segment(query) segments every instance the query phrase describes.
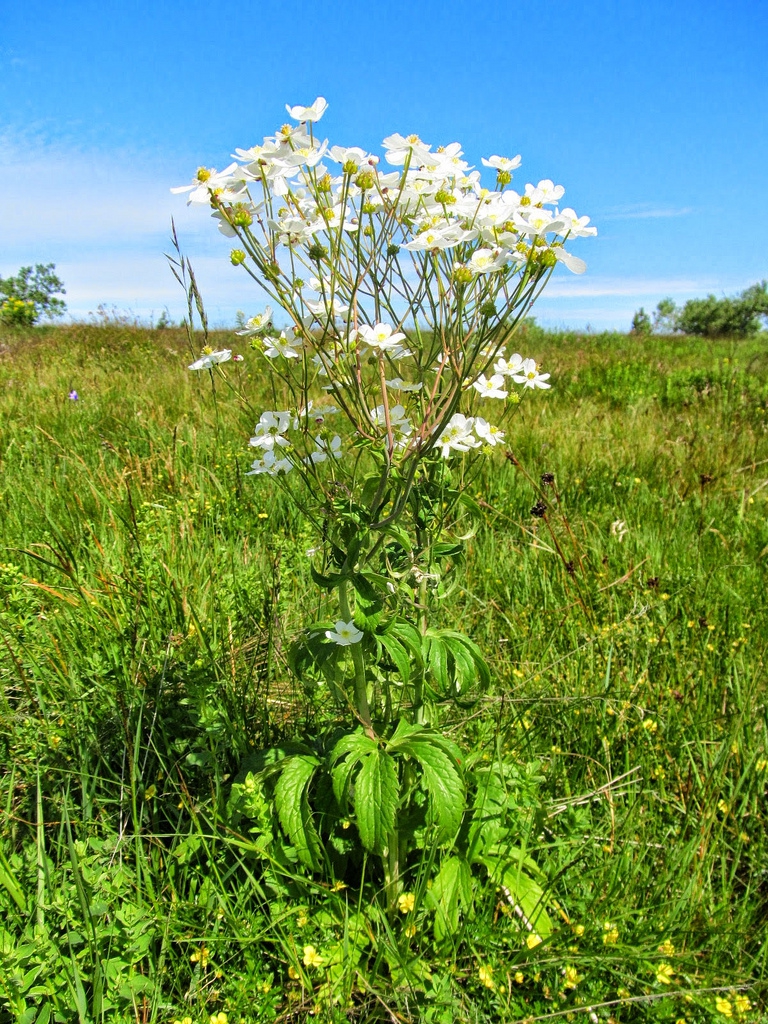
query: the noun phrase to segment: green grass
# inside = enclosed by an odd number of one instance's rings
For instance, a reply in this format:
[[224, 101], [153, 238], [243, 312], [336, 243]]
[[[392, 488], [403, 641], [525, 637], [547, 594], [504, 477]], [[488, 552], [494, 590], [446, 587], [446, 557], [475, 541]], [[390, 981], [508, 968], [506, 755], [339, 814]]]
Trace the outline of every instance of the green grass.
[[[758, 1022], [765, 997], [768, 908], [766, 645], [768, 638], [768, 350], [764, 337], [740, 342], [527, 333], [519, 347], [547, 364], [556, 387], [522, 406], [508, 438], [512, 459], [498, 458], [472, 486], [484, 515], [442, 616], [478, 641], [493, 667], [493, 686], [444, 728], [491, 759], [503, 751], [518, 768], [512, 795], [521, 838], [547, 877], [547, 901], [560, 924], [551, 939], [529, 950], [503, 897], [490, 888], [449, 939], [437, 942], [426, 910], [394, 926], [350, 888], [336, 892], [314, 880], [266, 869], [254, 836], [232, 815], [231, 787], [253, 750], [304, 733], [327, 714], [322, 700], [292, 681], [285, 664], [285, 640], [319, 610], [305, 555], [313, 535], [271, 482], [246, 476], [253, 418], [219, 392], [214, 405], [207, 375], [191, 375], [185, 336], [113, 325], [7, 332], [0, 340], [0, 645], [3, 826], [0, 838], [0, 1021], [204, 1022], [221, 1011], [231, 1024], [279, 1020], [477, 1022], [588, 1018], [587, 1005], [602, 1021], [719, 1021], [716, 999], [727, 999], [735, 1019]], [[247, 358], [235, 367], [255, 409], [274, 406]], [[305, 966], [304, 946], [316, 947], [324, 965]], [[529, 514], [538, 499], [548, 506], [544, 519]], [[665, 962], [675, 971], [666, 982], [656, 974]], [[739, 992], [754, 1008], [737, 1014]]]

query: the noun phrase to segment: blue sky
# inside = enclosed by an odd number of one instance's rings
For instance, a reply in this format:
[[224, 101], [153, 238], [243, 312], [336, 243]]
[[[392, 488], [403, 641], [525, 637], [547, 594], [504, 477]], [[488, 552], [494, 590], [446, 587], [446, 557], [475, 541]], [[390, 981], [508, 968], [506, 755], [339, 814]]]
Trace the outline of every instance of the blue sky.
[[187, 182], [198, 165], [225, 167], [234, 148], [251, 146], [288, 119], [283, 106], [325, 96], [331, 106], [319, 126], [332, 142], [375, 149], [392, 131], [415, 132], [434, 145], [459, 140], [472, 164], [493, 153], [524, 157], [513, 186], [549, 177], [566, 187], [565, 202], [597, 224], [600, 234], [577, 247], [590, 266], [582, 278], [559, 269], [534, 312], [546, 325], [625, 329], [638, 306], [653, 307], [660, 298], [732, 293], [768, 275], [768, 215], [763, 193], [768, 176], [768, 5], [757, 0], [623, 0], [554, 0], [540, 4], [432, 2], [237, 3], [27, 0], [4, 7], [0, 50], [0, 275], [13, 274], [21, 264], [53, 261], [66, 284], [71, 315], [84, 317], [102, 303], [147, 318], [165, 308], [180, 317], [185, 300], [165, 264], [171, 215], [198, 277], [213, 322], [233, 323], [235, 310], [258, 311], [260, 299], [226, 259], [228, 247], [201, 208], [188, 208], [169, 188]]

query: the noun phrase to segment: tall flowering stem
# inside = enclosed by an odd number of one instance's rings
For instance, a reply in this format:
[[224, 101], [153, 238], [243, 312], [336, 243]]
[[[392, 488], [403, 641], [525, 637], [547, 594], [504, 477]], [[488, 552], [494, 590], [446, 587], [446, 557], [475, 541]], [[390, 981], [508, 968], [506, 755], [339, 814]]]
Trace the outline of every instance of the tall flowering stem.
[[[256, 282], [272, 303], [249, 319], [240, 332], [265, 363], [283, 407], [262, 412], [250, 442], [256, 453], [250, 473], [277, 478], [319, 531], [311, 571], [317, 585], [336, 598], [339, 620], [309, 624], [293, 643], [291, 665], [303, 681], [326, 687], [340, 716], [351, 716], [350, 733], [330, 751], [327, 765], [340, 806], [349, 803], [352, 778], [361, 844], [382, 857], [389, 907], [393, 908], [409, 846], [399, 831], [397, 816], [420, 784], [427, 791], [430, 821], [440, 835], [457, 824], [455, 803], [463, 799], [465, 784], [458, 748], [435, 731], [442, 705], [489, 678], [478, 646], [458, 632], [434, 628], [431, 614], [450, 586], [474, 509], [465, 485], [504, 442], [508, 423], [522, 398], [551, 387], [535, 360], [510, 351], [514, 333], [558, 264], [578, 274], [586, 265], [565, 247], [573, 239], [596, 234], [588, 219], [559, 204], [565, 190], [548, 179], [515, 192], [510, 183], [521, 157], [484, 157], [485, 172], [495, 175], [495, 189], [487, 188], [456, 142], [435, 149], [416, 136], [391, 135], [383, 141], [383, 158], [354, 146], [331, 145], [316, 134], [327, 104], [319, 97], [310, 107], [287, 107], [293, 121], [255, 146], [234, 151], [234, 161], [223, 171], [200, 167], [191, 184], [175, 190], [210, 208], [220, 231], [233, 240], [230, 262]], [[220, 373], [229, 350], [205, 354], [190, 367]], [[368, 794], [379, 809], [376, 819], [356, 803]], [[434, 778], [442, 772], [443, 795], [451, 792], [453, 804], [440, 803]], [[306, 863], [318, 867], [312, 840], [306, 838]], [[285, 786], [275, 788], [276, 803], [285, 798]]]

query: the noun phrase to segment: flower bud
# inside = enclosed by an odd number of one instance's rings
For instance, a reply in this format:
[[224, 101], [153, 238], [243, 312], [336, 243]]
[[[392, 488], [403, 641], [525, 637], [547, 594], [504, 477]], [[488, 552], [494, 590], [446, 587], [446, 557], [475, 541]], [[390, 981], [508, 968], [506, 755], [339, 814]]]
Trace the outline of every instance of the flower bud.
[[361, 208], [361, 212], [365, 215], [372, 215], [376, 210], [375, 204], [371, 203], [364, 203]]
[[352, 175], [357, 173], [359, 169], [358, 165], [353, 159], [349, 159], [343, 164], [342, 169], [343, 173], [351, 176]]
[[557, 260], [553, 252], [546, 250], [538, 254], [538, 262], [543, 266], [548, 268], [555, 267]]
[[375, 232], [373, 226], [369, 224], [365, 226], [363, 230], [363, 234], [367, 237], [374, 237]]
[[331, 177], [328, 172], [317, 181], [317, 190], [321, 193], [331, 193]]
[[233, 249], [230, 254], [230, 260], [233, 266], [237, 266], [243, 264], [246, 259], [246, 254], [243, 250], [239, 249]]
[[479, 310], [482, 316], [486, 318], [493, 317], [496, 313], [496, 305], [492, 300], [488, 300], [481, 305]]
[[391, 258], [397, 256], [400, 250], [399, 246], [393, 243], [388, 244], [386, 252], [387, 256]]
[[502, 187], [511, 183], [512, 177], [511, 173], [509, 171], [501, 170], [497, 174], [497, 184]]
[[309, 246], [307, 252], [309, 257], [312, 261], [319, 262], [328, 258], [328, 249], [321, 244], [316, 242]]
[[229, 219], [231, 224], [236, 227], [249, 227], [253, 222], [252, 216], [247, 208], [244, 204], [238, 203], [231, 207], [229, 214]]
[[436, 201], [444, 205], [450, 205], [456, 203], [456, 197], [451, 193], [446, 190], [442, 189], [436, 193], [435, 198]]
[[372, 171], [363, 171], [355, 178], [355, 183], [360, 189], [364, 191], [372, 189], [375, 183], [375, 177]]
[[456, 284], [464, 285], [471, 283], [473, 279], [473, 275], [470, 269], [464, 266], [457, 266], [453, 272], [453, 278]]

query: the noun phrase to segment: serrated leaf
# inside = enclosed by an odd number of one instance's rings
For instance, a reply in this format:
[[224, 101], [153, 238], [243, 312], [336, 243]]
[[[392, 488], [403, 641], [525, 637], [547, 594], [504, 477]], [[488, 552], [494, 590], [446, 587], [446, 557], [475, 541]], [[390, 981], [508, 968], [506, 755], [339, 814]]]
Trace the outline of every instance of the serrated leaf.
[[435, 689], [444, 692], [448, 689], [450, 682], [448, 667], [448, 651], [440, 637], [428, 632], [425, 637], [424, 650], [424, 662], [426, 670]]
[[429, 817], [438, 829], [439, 841], [452, 837], [459, 829], [466, 806], [466, 795], [462, 776], [456, 760], [445, 748], [445, 738], [433, 734], [411, 737], [400, 745], [400, 749], [417, 760], [421, 768], [421, 781], [429, 797]]
[[383, 750], [378, 749], [365, 757], [355, 783], [354, 803], [358, 829], [362, 844], [372, 852], [382, 856], [387, 846], [389, 836], [393, 832], [399, 797], [399, 783], [393, 758]]
[[458, 931], [461, 910], [467, 911], [471, 909], [473, 904], [473, 895], [471, 873], [469, 865], [463, 857], [451, 856], [444, 859], [429, 891], [429, 898], [435, 909], [434, 934], [439, 943]]
[[345, 807], [348, 802], [348, 792], [352, 773], [363, 758], [377, 749], [376, 741], [369, 737], [360, 730], [342, 737], [335, 745], [329, 759], [330, 764], [334, 766], [331, 773], [333, 790], [337, 801], [340, 805]]
[[404, 684], [408, 683], [410, 676], [410, 658], [404, 646], [400, 643], [398, 639], [390, 634], [384, 634], [376, 637], [377, 641], [386, 651], [396, 666], [401, 679]]
[[317, 758], [312, 756], [298, 756], [287, 759], [274, 790], [275, 802], [281, 827], [295, 848], [300, 859], [305, 865], [313, 870], [320, 870], [321, 843], [314, 824], [308, 797], [308, 789], [319, 763]]

